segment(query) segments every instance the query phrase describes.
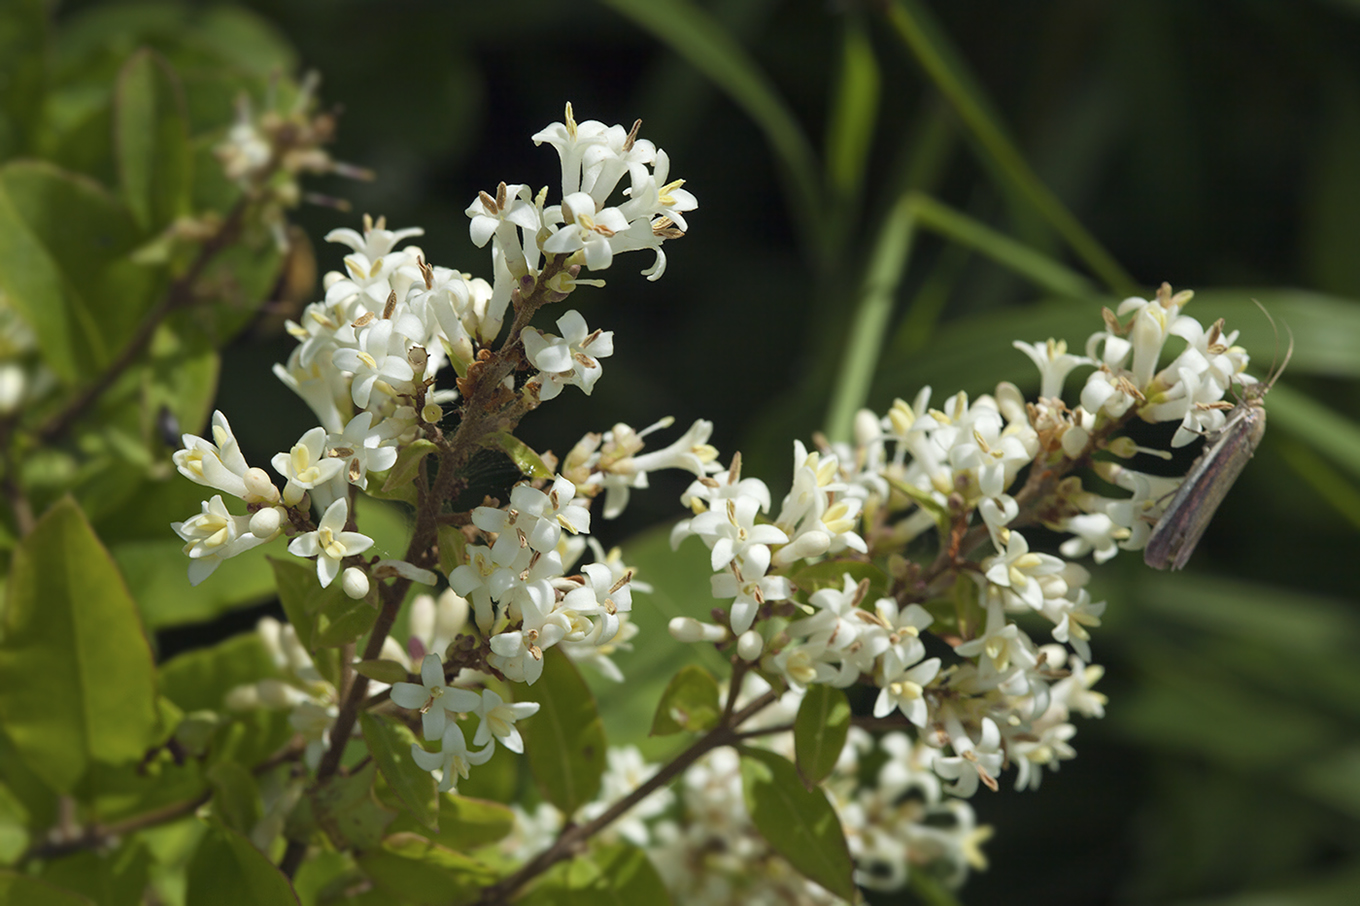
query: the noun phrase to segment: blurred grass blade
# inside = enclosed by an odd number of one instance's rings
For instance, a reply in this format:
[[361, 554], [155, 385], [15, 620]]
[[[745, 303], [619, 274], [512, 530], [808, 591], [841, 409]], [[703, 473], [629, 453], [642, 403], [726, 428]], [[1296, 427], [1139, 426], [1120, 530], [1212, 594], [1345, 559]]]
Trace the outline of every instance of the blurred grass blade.
[[887, 7], [887, 19], [931, 80], [952, 105], [970, 133], [975, 137], [1005, 188], [1014, 190], [1063, 237], [1073, 250], [1112, 291], [1122, 295], [1131, 295], [1138, 286], [1113, 257], [1081, 224], [1035, 173], [1001, 125], [1000, 117], [992, 110], [986, 96], [940, 28], [917, 0], [892, 0]]
[[782, 162], [788, 174], [790, 207], [807, 249], [822, 259], [826, 254], [826, 238], [821, 231], [817, 214], [821, 207], [821, 191], [815, 154], [800, 126], [764, 72], [728, 32], [706, 12], [686, 0], [602, 0], [606, 4], [676, 51], [707, 77], [749, 115], [765, 135], [776, 157]]
[[1271, 391], [1268, 410], [1271, 425], [1282, 429], [1329, 458], [1353, 476], [1360, 476], [1360, 427], [1353, 420], [1330, 409], [1301, 392], [1285, 385], [1278, 385]]
[[829, 115], [825, 145], [827, 182], [835, 196], [835, 227], [830, 230], [827, 241], [833, 245], [832, 258], [837, 261], [854, 232], [851, 228], [862, 206], [864, 181], [878, 117], [881, 79], [880, 69], [861, 19], [855, 16], [845, 16], [836, 89]]
[[1096, 288], [1082, 276], [1037, 251], [921, 193], [909, 192], [897, 203], [885, 219], [872, 254], [828, 410], [825, 429], [833, 441], [849, 441], [855, 412], [866, 403], [883, 347], [895, 297], [910, 253], [915, 230], [923, 226], [961, 245], [967, 246], [1026, 278], [1040, 288], [1059, 296], [1089, 300], [1096, 296]]
[[825, 425], [828, 436], [834, 442], [850, 441], [855, 413], [866, 401], [882, 348], [897, 289], [911, 251], [916, 216], [912, 193], [898, 201], [885, 219], [866, 269], [866, 275], [833, 390]]
[[1291, 440], [1275, 441], [1276, 448], [1295, 473], [1306, 483], [1314, 489], [1322, 500], [1356, 528], [1360, 530], [1360, 489], [1309, 447]]

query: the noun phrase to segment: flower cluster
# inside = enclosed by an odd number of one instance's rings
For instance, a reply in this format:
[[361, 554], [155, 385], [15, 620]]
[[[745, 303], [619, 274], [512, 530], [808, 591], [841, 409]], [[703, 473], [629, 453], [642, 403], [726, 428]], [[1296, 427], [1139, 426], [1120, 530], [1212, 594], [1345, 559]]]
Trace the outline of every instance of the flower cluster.
[[[366, 216], [363, 230], [337, 229], [326, 238], [349, 248], [342, 270], [325, 275], [325, 295], [286, 326], [299, 343], [275, 374], [309, 406], [318, 423], [270, 461], [277, 478], [247, 462], [224, 414], [214, 413], [210, 440], [186, 434], [173, 462], [187, 478], [217, 491], [195, 516], [173, 525], [191, 561], [190, 582], [201, 583], [225, 560], [284, 535], [290, 554], [314, 560], [319, 584], [373, 602], [396, 582], [437, 585], [438, 545], [414, 543], [404, 560], [371, 557], [373, 539], [358, 530], [354, 503], [361, 492], [418, 502], [413, 486], [418, 468], [397, 469], [401, 456], [433, 457], [443, 498], [421, 477], [432, 518], [462, 530], [437, 542], [457, 549], [457, 563], [446, 567], [450, 591], [471, 601], [472, 619], [452, 670], [469, 668], [513, 682], [534, 683], [543, 672], [543, 651], [560, 644], [567, 655], [622, 680], [608, 656], [631, 639], [632, 571], [590, 539], [592, 498], [607, 493], [606, 518], [621, 512], [630, 488], [645, 488], [650, 471], [680, 467], [702, 477], [718, 454], [705, 444], [712, 425], [701, 421], [669, 448], [644, 455], [641, 433], [623, 425], [579, 442], [557, 476], [541, 460], [530, 478], [510, 488], [506, 504], [492, 500], [461, 515], [438, 512], [457, 490], [459, 468], [504, 426], [573, 385], [589, 395], [614, 347], [612, 332], [591, 329], [575, 309], [555, 319], [560, 336], [527, 324], [536, 307], [562, 301], [581, 283], [580, 269], [603, 270], [622, 252], [651, 249], [650, 280], [665, 271], [664, 241], [681, 236], [697, 200], [670, 177], [666, 153], [631, 131], [593, 121], [576, 123], [569, 104], [564, 118], [533, 137], [555, 147], [562, 165], [561, 201], [548, 204], [548, 191], [507, 184], [478, 196], [467, 210], [473, 243], [491, 248], [492, 281], [428, 263], [420, 248], [402, 244], [421, 229], [392, 230]], [[392, 701], [421, 712], [424, 735], [439, 751], [414, 750], [416, 762], [442, 775], [443, 789], [489, 756], [496, 739], [515, 752], [522, 748], [513, 722], [533, 709], [503, 702], [495, 692], [445, 684], [446, 659], [422, 644], [420, 683], [397, 682]], [[229, 170], [245, 180], [261, 166], [267, 137], [246, 116], [220, 151]], [[465, 713], [481, 718], [471, 750], [453, 714]], [[334, 688], [309, 692], [324, 714], [334, 717]], [[445, 427], [445, 406], [459, 405], [457, 429]], [[439, 387], [439, 375], [451, 364], [458, 387]], [[598, 561], [570, 570], [589, 546]], [[482, 405], [502, 407], [500, 419], [485, 417]], [[504, 339], [506, 316], [513, 306], [516, 320]], [[323, 733], [308, 739], [323, 747]]]
[[[1121, 550], [1141, 550], [1176, 480], [1143, 473], [1117, 462], [1147, 451], [1119, 432], [1132, 420], [1180, 423], [1173, 447], [1223, 425], [1229, 387], [1248, 384], [1246, 355], [1219, 321], [1207, 328], [1182, 312], [1191, 295], [1163, 286], [1154, 299], [1126, 299], [1087, 343], [1087, 356], [1068, 354], [1064, 343], [1017, 344], [1041, 369], [1041, 397], [1029, 402], [1009, 383], [973, 401], [960, 392], [934, 409], [928, 387], [910, 404], [898, 399], [886, 414], [859, 413], [853, 442], [811, 452], [795, 443], [793, 487], [771, 521], [769, 488], [758, 479], [740, 477], [739, 462], [695, 482], [681, 500], [698, 514], [674, 527], [673, 545], [697, 535], [711, 551], [713, 595], [730, 602], [719, 624], [677, 617], [670, 629], [679, 640], [731, 644], [736, 654], [787, 686], [871, 684], [878, 688], [874, 716], [899, 715], [936, 754], [922, 760], [954, 796], [970, 796], [980, 784], [995, 788], [1003, 766], [1015, 765], [1018, 787], [1038, 787], [1043, 769], [1073, 756], [1071, 715], [1101, 716], [1104, 698], [1090, 689], [1102, 671], [1091, 663], [1090, 631], [1099, 626], [1105, 605], [1090, 599], [1088, 571], [1073, 560], [1090, 553], [1101, 563]], [[1036, 524], [1064, 536], [1058, 556], [1033, 550], [1022, 529]], [[1075, 408], [1062, 402], [1062, 388], [1069, 371], [1092, 367]], [[1085, 488], [1077, 469], [1086, 469], [1131, 495], [1113, 498]], [[1171, 336], [1185, 345], [1168, 365], [1157, 368]], [[1030, 633], [1045, 627], [1054, 644], [1037, 644]], [[928, 566], [907, 556], [917, 548], [932, 555]]]

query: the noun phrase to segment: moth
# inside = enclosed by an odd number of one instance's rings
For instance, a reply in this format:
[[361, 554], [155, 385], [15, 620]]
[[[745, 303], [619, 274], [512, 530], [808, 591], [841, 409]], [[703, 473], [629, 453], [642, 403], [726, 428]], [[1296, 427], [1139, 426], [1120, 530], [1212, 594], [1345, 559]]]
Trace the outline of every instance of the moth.
[[1193, 464], [1150, 534], [1144, 553], [1145, 564], [1154, 568], [1179, 570], [1184, 567], [1220, 505], [1261, 442], [1265, 432], [1266, 416], [1263, 400], [1287, 366], [1293, 350], [1292, 338], [1283, 362], [1267, 383], [1253, 385], [1244, 389], [1237, 403], [1230, 411], [1222, 427], [1206, 436], [1204, 449]]

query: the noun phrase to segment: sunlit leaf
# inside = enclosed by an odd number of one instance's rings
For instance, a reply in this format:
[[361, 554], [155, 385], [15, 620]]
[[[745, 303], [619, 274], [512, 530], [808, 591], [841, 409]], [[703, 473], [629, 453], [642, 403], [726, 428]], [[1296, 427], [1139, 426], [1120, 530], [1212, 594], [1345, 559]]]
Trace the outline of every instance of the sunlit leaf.
[[606, 757], [606, 739], [594, 699], [572, 661], [557, 648], [544, 652], [543, 674], [533, 685], [515, 685], [516, 700], [538, 702], [541, 710], [523, 722], [525, 754], [540, 790], [546, 799], [565, 813], [571, 814], [594, 797], [599, 788]]
[[131, 58], [120, 73], [115, 91], [115, 142], [123, 197], [141, 227], [148, 232], [158, 232], [180, 215], [187, 214], [191, 180], [192, 153], [189, 145], [187, 120], [180, 81], [168, 64], [151, 51], [140, 51]]
[[295, 906], [299, 903], [286, 877], [244, 836], [219, 824], [210, 824], [188, 866], [186, 903], [196, 906], [240, 906], [247, 903], [257, 906]]
[[794, 738], [797, 769], [808, 785], [818, 784], [830, 774], [841, 754], [848, 735], [851, 713], [850, 704], [843, 691], [824, 684], [810, 685], [799, 707], [794, 726]]
[[696, 665], [688, 665], [680, 670], [667, 686], [657, 707], [650, 731], [652, 735], [667, 735], [683, 731], [700, 732], [716, 726], [720, 713], [718, 684], [711, 673]]
[[75, 504], [68, 499], [51, 508], [15, 551], [7, 598], [4, 639], [0, 646], [0, 714], [8, 735], [34, 772], [58, 790], [70, 791], [93, 758], [114, 764], [139, 760], [160, 730], [151, 653], [134, 605], [113, 562]]
[[439, 828], [439, 812], [435, 781], [432, 775], [415, 764], [411, 756], [411, 747], [416, 741], [415, 736], [406, 727], [389, 722], [366, 712], [360, 712], [359, 719], [365, 743], [388, 785], [412, 817], [431, 832], [437, 832]]

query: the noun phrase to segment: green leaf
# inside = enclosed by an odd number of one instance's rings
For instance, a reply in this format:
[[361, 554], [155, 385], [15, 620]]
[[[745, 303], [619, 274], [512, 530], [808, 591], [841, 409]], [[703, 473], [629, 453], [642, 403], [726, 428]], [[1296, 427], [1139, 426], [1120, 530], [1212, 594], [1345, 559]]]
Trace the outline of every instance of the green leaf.
[[138, 224], [148, 233], [157, 233], [171, 224], [176, 217], [189, 213], [192, 151], [189, 142], [182, 88], [176, 74], [166, 61], [152, 51], [144, 50], [133, 55], [120, 72], [115, 90], [115, 145], [122, 193]]
[[823, 588], [833, 588], [840, 591], [844, 586], [844, 576], [849, 575], [857, 584], [867, 578], [870, 583], [868, 596], [872, 597], [883, 594], [888, 584], [888, 578], [883, 572], [872, 564], [855, 561], [825, 561], [803, 567], [791, 576], [791, 580], [796, 587], [801, 598]]
[[269, 558], [274, 574], [280, 602], [302, 645], [309, 650], [317, 647], [316, 639], [321, 623], [321, 614], [328, 611], [334, 612], [350, 601], [344, 594], [339, 582], [333, 582], [329, 588], [321, 588], [313, 562], [293, 559], [285, 560]]
[[[110, 551], [133, 592], [145, 625], [152, 630], [210, 620], [227, 611], [263, 602], [274, 593], [275, 579], [268, 560], [257, 551], [251, 551], [223, 562], [209, 579], [196, 586], [190, 586], [187, 579], [188, 558], [183, 554], [183, 542], [174, 537], [152, 540], [141, 539], [110, 544]], [[193, 515], [193, 510], [174, 513], [180, 520]]]
[[445, 793], [439, 797], [439, 818], [440, 832], [435, 839], [441, 845], [459, 851], [475, 848], [493, 843], [505, 837], [513, 830], [515, 822], [514, 814], [510, 808], [498, 802]]
[[103, 344], [95, 334], [93, 325], [71, 287], [64, 282], [57, 263], [27, 225], [5, 189], [0, 184], [0, 290], [33, 332], [45, 363], [64, 384], [72, 384], [83, 371], [84, 364], [102, 358]]
[[851, 707], [844, 691], [822, 684], [810, 685], [799, 707], [794, 726], [795, 757], [798, 770], [809, 788], [821, 782], [831, 773], [845, 745], [850, 724]]
[[457, 527], [449, 525], [438, 525], [437, 532], [440, 571], [446, 576], [459, 566], [467, 562], [466, 553], [466, 537]]
[[656, 870], [642, 850], [627, 844], [616, 844], [595, 849], [586, 856], [560, 863], [547, 873], [519, 903], [530, 906], [627, 906], [643, 903], [663, 906], [672, 902], [669, 893]]
[[358, 859], [359, 865], [375, 884], [407, 903], [417, 906], [444, 906], [474, 902], [483, 888], [497, 880], [496, 873], [483, 863], [442, 846], [416, 834], [400, 833], [394, 834], [383, 841], [381, 848], [364, 853]]
[[697, 665], [688, 665], [680, 670], [667, 686], [657, 707], [650, 731], [651, 735], [669, 735], [682, 731], [701, 732], [716, 726], [720, 716], [719, 691], [716, 679], [705, 669]]
[[222, 710], [226, 696], [233, 688], [279, 675], [276, 667], [257, 634], [253, 632], [236, 635], [210, 647], [196, 649], [176, 656], [165, 662], [159, 667], [159, 684], [165, 695], [186, 713], [203, 710]]
[[417, 822], [432, 832], [439, 831], [439, 811], [435, 780], [431, 774], [417, 766], [411, 756], [411, 747], [417, 740], [407, 727], [388, 722], [367, 712], [360, 712], [359, 719], [364, 740], [374, 761], [393, 792]]
[[69, 793], [94, 758], [113, 764], [139, 760], [160, 731], [152, 657], [134, 605], [114, 564], [75, 503], [68, 498], [54, 506], [16, 548], [9, 581], [3, 642], [0, 646], [0, 716], [11, 739], [33, 771], [57, 790]]
[[188, 906], [297, 906], [298, 902], [286, 877], [244, 836], [219, 824], [211, 822], [188, 866], [185, 901]]
[[524, 476], [537, 479], [553, 479], [554, 473], [546, 465], [538, 454], [526, 444], [508, 432], [499, 432], [488, 438], [489, 445], [499, 449], [507, 455]]
[[261, 816], [263, 805], [258, 785], [252, 773], [236, 761], [218, 761], [207, 770], [206, 776], [213, 789], [213, 813], [226, 827], [248, 835]]
[[317, 790], [311, 794], [313, 814], [318, 824], [338, 848], [372, 849], [378, 845], [396, 813], [382, 806], [374, 796], [373, 787], [378, 765], [371, 760], [364, 768], [348, 776], [332, 776]]
[[[81, 852], [44, 863], [41, 872], [41, 879], [57, 886], [86, 896], [101, 906], [142, 906], [152, 856], [140, 841], [119, 847], [110, 853]], [[9, 902], [1, 897], [0, 902]]]
[[62, 889], [37, 879], [0, 869], [0, 904], [7, 906], [99, 906], [95, 901], [72, 891]]
[[838, 817], [822, 788], [806, 789], [793, 763], [771, 752], [755, 749], [742, 749], [741, 761], [744, 801], [755, 826], [770, 845], [796, 870], [833, 893], [848, 900], [854, 898], [856, 889], [852, 878], [853, 866]]
[[384, 659], [362, 660], [353, 666], [356, 672], [370, 679], [390, 685], [399, 682], [409, 681], [410, 675], [404, 665], [395, 661]]
[[403, 447], [396, 462], [389, 471], [388, 476], [382, 485], [383, 494], [391, 494], [413, 482], [418, 472], [419, 466], [425, 457], [438, 451], [438, 447], [431, 441], [420, 438]]
[[[364, 599], [352, 600], [346, 596], [341, 603], [324, 610], [318, 615], [317, 630], [313, 640], [315, 647], [338, 647], [352, 642], [367, 634], [372, 628], [377, 618], [378, 610]], [[332, 585], [339, 585], [338, 581]]]
[[543, 654], [543, 673], [534, 685], [514, 685], [517, 700], [539, 702], [540, 712], [525, 720], [523, 731], [526, 755], [532, 772], [545, 799], [569, 815], [593, 799], [599, 789], [606, 758], [606, 739], [593, 696], [570, 659], [558, 649], [551, 649]]

